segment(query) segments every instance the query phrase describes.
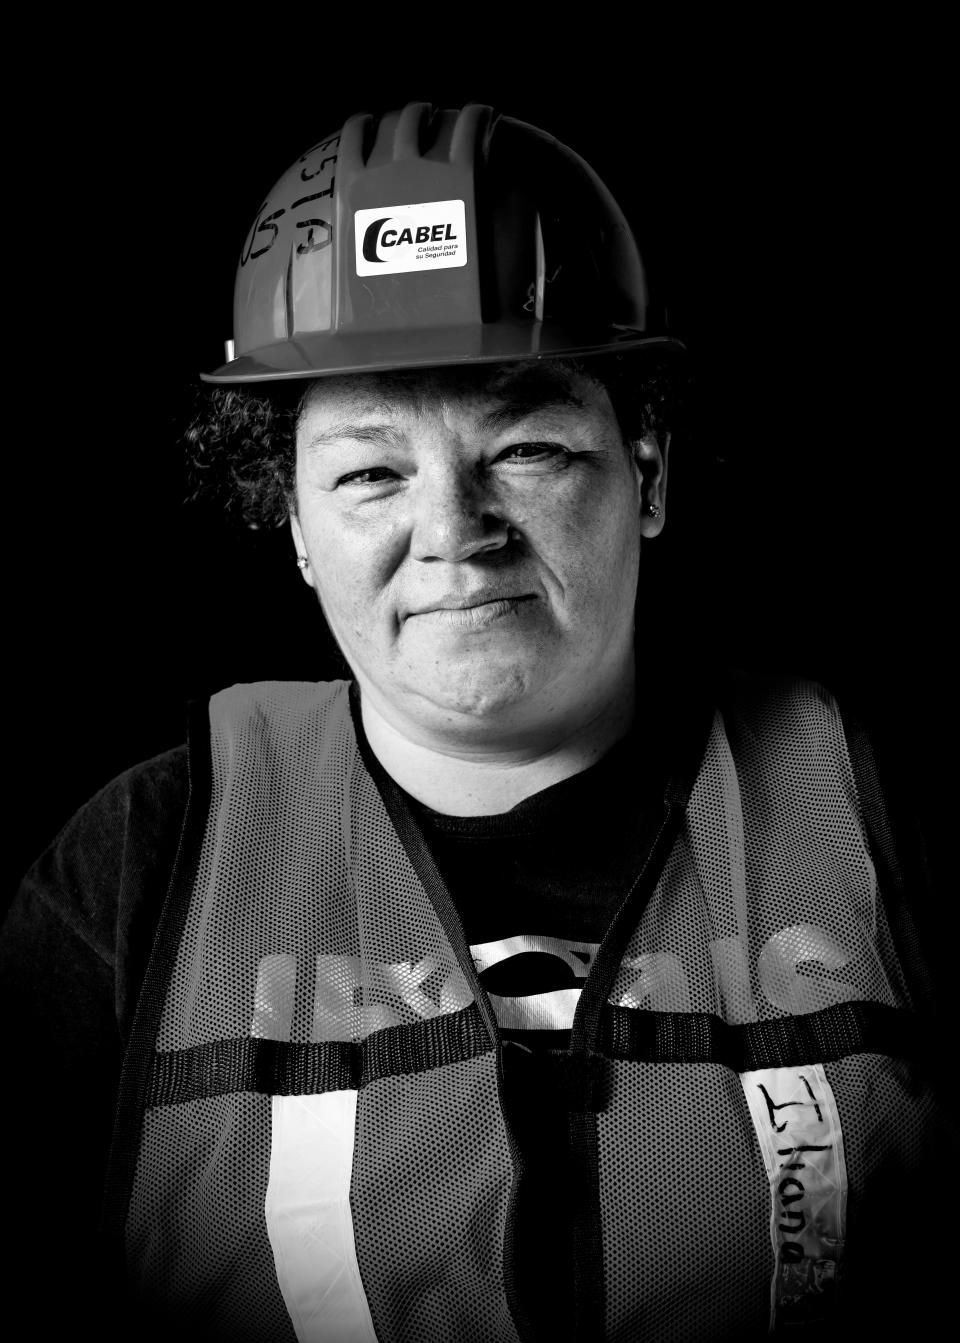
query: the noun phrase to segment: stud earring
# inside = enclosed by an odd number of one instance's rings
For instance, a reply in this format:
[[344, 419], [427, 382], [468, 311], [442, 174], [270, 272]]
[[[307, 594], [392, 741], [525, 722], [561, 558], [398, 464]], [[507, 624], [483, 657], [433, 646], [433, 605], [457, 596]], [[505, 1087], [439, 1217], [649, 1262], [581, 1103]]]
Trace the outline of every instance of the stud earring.
[[299, 569], [304, 570], [308, 567], [309, 563], [308, 557], [304, 555], [298, 555], [296, 563]]
[[654, 518], [660, 517], [661, 507], [655, 503], [651, 503], [648, 508], [650, 515]]

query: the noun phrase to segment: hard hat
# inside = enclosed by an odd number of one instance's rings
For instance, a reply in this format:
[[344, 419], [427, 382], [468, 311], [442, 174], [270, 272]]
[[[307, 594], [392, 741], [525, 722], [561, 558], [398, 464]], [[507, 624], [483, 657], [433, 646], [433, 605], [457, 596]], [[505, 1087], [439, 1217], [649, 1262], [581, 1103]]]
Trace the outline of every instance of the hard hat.
[[277, 184], [257, 214], [242, 249], [235, 290], [233, 341], [227, 344], [228, 362], [202, 378], [207, 382], [231, 384], [356, 372], [589, 354], [647, 345], [683, 349], [651, 313], [644, 267], [629, 225], [607, 188], [579, 155], [541, 130], [477, 104], [449, 111], [413, 103], [382, 116], [358, 115], [303, 154]]

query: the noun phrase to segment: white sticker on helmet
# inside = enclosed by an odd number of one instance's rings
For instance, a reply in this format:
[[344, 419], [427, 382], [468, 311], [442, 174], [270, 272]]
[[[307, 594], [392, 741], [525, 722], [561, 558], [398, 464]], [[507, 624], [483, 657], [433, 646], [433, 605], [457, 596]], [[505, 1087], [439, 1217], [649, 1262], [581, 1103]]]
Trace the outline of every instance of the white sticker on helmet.
[[359, 276], [384, 275], [464, 266], [467, 262], [467, 251], [464, 203], [461, 199], [358, 210], [355, 215], [356, 271]]

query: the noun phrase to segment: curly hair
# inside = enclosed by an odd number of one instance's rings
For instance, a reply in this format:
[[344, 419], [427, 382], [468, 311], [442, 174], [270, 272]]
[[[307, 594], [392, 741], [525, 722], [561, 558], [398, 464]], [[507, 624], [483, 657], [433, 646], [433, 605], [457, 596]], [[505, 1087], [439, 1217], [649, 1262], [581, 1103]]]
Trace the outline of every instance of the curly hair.
[[196, 391], [192, 416], [183, 436], [186, 449], [189, 486], [187, 502], [205, 502], [223, 508], [229, 517], [253, 529], [282, 526], [290, 514], [295, 488], [295, 436], [300, 407], [311, 384], [298, 380], [247, 386], [200, 386]]
[[[189, 490], [187, 502], [208, 502], [251, 529], [282, 527], [295, 507], [296, 430], [301, 408], [314, 381], [297, 379], [250, 385], [201, 387], [197, 391], [192, 416], [183, 436], [187, 452]], [[687, 378], [685, 361], [640, 350], [550, 362], [554, 368], [560, 365], [595, 380], [607, 389], [626, 444], [674, 429], [684, 404]], [[476, 366], [476, 376], [483, 379], [490, 366]]]

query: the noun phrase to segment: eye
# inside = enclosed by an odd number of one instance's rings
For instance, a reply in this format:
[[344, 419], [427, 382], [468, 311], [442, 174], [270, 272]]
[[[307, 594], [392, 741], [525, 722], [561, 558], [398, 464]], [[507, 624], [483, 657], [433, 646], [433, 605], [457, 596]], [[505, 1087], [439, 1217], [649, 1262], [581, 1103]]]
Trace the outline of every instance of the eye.
[[567, 449], [563, 445], [549, 442], [524, 442], [511, 445], [500, 453], [496, 461], [510, 464], [527, 465], [545, 464], [569, 457]]
[[383, 467], [372, 467], [348, 473], [338, 478], [336, 484], [338, 488], [345, 485], [372, 485], [384, 483], [397, 478], [396, 473], [389, 468]]

